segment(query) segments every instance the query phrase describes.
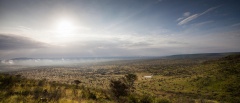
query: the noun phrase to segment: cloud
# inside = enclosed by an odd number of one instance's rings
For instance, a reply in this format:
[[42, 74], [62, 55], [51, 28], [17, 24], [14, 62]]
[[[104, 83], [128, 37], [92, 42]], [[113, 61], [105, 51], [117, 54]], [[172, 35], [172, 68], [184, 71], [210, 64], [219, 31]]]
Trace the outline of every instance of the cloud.
[[[201, 16], [205, 14], [218, 8], [219, 6], [215, 7], [213, 7], [208, 9], [201, 13], [190, 15], [192, 16], [188, 16], [191, 14], [189, 12], [185, 12], [183, 15], [185, 17], [178, 18], [177, 21], [181, 21], [177, 24], [179, 25], [183, 25]], [[185, 19], [182, 18], [186, 17], [185, 18]]]
[[236, 27], [240, 26], [240, 23], [236, 23], [236, 24], [231, 25], [231, 27]]
[[19, 26], [18, 25], [17, 30], [24, 31], [31, 31], [32, 29], [28, 27], [23, 26]]
[[177, 44], [184, 45], [189, 43], [178, 41], [169, 41], [166, 43], [171, 44]]
[[143, 41], [139, 42], [129, 42], [127, 43], [123, 42], [125, 43], [121, 45], [121, 47], [125, 48], [129, 48], [131, 49], [135, 48], [133, 49], [138, 48], [146, 48], [151, 46], [152, 44], [148, 42], [144, 42]]
[[198, 23], [192, 25], [196, 27], [197, 27], [205, 25], [211, 23], [216, 22], [214, 21], [205, 21], [203, 22]]
[[186, 12], [182, 15], [186, 17], [190, 16], [190, 12]]
[[16, 35], [12, 35], [0, 34], [0, 50], [7, 50], [22, 49], [40, 48], [47, 47], [47, 44], [33, 40], [33, 39], [21, 36]]
[[184, 15], [176, 20], [177, 21], [179, 21], [183, 20], [183, 19], [188, 17], [188, 15], [189, 17], [191, 13], [190, 12], [186, 12], [182, 14]]
[[178, 25], [182, 25], [187, 23], [199, 17], [199, 14], [195, 14], [193, 15], [192, 15], [184, 19], [178, 23]]
[[213, 7], [208, 9], [199, 15], [203, 15], [207, 13], [216, 9], [220, 7], [221, 6], [215, 6], [217, 7]]
[[181, 17], [179, 18], [175, 21], [179, 21], [183, 19], [185, 19]]

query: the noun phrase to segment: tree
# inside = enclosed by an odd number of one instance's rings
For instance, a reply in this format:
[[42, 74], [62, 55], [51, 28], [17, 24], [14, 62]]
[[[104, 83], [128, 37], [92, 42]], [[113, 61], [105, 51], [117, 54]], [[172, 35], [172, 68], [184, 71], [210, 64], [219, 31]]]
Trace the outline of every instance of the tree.
[[111, 80], [110, 82], [110, 86], [111, 90], [115, 96], [119, 99], [120, 96], [125, 96], [129, 95], [130, 91], [133, 91], [134, 89], [134, 83], [137, 79], [137, 75], [135, 74], [128, 74], [118, 80]]
[[120, 96], [127, 96], [129, 93], [129, 88], [123, 81], [119, 80], [111, 80], [110, 82], [110, 86], [111, 90], [118, 99]]
[[78, 85], [78, 84], [82, 83], [82, 82], [78, 80], [74, 80], [74, 82], [76, 85], [77, 87]]
[[135, 74], [128, 74], [126, 75], [125, 76], [125, 81], [126, 83], [132, 92], [134, 89], [134, 83], [137, 79], [137, 75]]

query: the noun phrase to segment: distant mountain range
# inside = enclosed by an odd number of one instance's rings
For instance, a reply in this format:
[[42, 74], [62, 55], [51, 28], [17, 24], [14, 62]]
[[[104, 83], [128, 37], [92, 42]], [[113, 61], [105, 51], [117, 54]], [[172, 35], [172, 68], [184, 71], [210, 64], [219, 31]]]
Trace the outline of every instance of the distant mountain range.
[[206, 53], [192, 54], [182, 54], [167, 56], [166, 56], [162, 58], [171, 59], [178, 59], [193, 58], [191, 59], [198, 58], [215, 58], [227, 56], [233, 54], [240, 54], [240, 52], [228, 52], [226, 53]]
[[25, 60], [36, 59], [34, 58], [29, 58], [25, 57], [22, 57], [18, 58], [14, 58], [10, 60]]

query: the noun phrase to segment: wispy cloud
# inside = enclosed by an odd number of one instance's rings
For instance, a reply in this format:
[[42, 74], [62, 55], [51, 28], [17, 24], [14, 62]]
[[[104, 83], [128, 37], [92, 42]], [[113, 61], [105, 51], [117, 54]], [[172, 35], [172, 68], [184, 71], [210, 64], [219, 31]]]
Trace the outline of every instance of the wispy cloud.
[[23, 26], [19, 26], [18, 25], [17, 30], [24, 31], [28, 31], [33, 30], [31, 28]]
[[240, 23], [237, 23], [230, 26], [235, 27], [240, 26]]
[[211, 23], [216, 22], [212, 20], [209, 21], [206, 21], [194, 24], [196, 26], [201, 26]]
[[218, 8], [220, 6], [215, 6], [217, 7], [213, 7], [208, 9], [201, 13], [194, 14], [190, 16], [188, 15], [191, 15], [187, 12], [186, 12], [182, 15], [185, 17], [178, 18], [177, 21], [181, 21], [177, 24], [179, 25], [183, 25], [201, 16], [205, 14]]
[[183, 13], [182, 17], [179, 18], [175, 21], [180, 21], [188, 17], [188, 15], [189, 17], [191, 13], [190, 12], [186, 12], [184, 13]]
[[186, 17], [190, 16], [190, 12], [186, 12], [182, 15]]
[[167, 44], [174, 44], [185, 45], [189, 43], [178, 41], [168, 41]]
[[182, 25], [187, 23], [199, 17], [201, 15], [197, 14], [193, 14], [195, 15], [192, 15], [182, 20], [178, 23], [178, 25]]

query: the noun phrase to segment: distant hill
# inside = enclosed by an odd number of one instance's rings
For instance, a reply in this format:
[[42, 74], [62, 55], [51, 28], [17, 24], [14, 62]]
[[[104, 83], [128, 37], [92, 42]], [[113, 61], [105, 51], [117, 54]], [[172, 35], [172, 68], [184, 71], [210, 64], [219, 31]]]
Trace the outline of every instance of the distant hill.
[[240, 54], [240, 52], [230, 52], [226, 53], [207, 53], [193, 54], [182, 54], [176, 55], [166, 56], [162, 58], [169, 59], [185, 59], [189, 58], [187, 59], [202, 58], [219, 58], [234, 54]]
[[24, 60], [35, 59], [33, 58], [21, 57], [19, 58], [14, 58], [10, 60]]

